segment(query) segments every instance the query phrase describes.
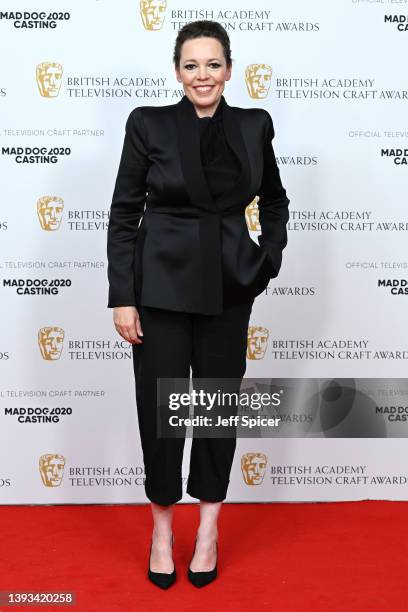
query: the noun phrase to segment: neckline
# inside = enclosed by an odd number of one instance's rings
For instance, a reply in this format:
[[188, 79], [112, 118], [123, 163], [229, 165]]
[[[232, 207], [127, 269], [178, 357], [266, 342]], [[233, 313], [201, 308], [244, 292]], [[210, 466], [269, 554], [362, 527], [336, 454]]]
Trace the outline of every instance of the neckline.
[[223, 95], [222, 95], [220, 100], [214, 113], [212, 116], [207, 116], [199, 117], [195, 109], [193, 104], [190, 102], [193, 107], [194, 113], [198, 121], [205, 122], [205, 119], [208, 123], [212, 120], [220, 118], [222, 113], [222, 108], [224, 101]]

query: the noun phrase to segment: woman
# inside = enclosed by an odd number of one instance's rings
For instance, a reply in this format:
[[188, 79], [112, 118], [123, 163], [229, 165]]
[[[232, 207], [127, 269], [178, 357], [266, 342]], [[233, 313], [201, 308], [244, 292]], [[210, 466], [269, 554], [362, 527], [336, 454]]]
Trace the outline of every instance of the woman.
[[[271, 142], [274, 135], [272, 120], [266, 109], [245, 109], [228, 105], [223, 95], [225, 84], [231, 77], [232, 60], [228, 34], [218, 22], [203, 20], [187, 24], [178, 32], [173, 58], [177, 80], [182, 83], [185, 94], [179, 102], [163, 106], [141, 106], [134, 108], [127, 119], [125, 138], [111, 206], [107, 243], [109, 292], [108, 307], [113, 308], [114, 325], [119, 334], [132, 344], [137, 406], [145, 473], [145, 492], [150, 501], [154, 525], [151, 543], [148, 576], [158, 587], [167, 588], [175, 581], [176, 573], [172, 558], [173, 537], [172, 522], [174, 504], [182, 498], [181, 468], [185, 438], [161, 438], [156, 435], [157, 378], [189, 378], [191, 366], [193, 377], [243, 379], [246, 367], [247, 329], [254, 299], [280, 271], [283, 248], [287, 245], [288, 198], [281, 182]], [[200, 522], [188, 571], [188, 579], [196, 586], [204, 586], [217, 577], [217, 522], [222, 502], [226, 496], [236, 443], [235, 438], [193, 438], [187, 492], [200, 501]], [[259, 195], [260, 247], [251, 240], [245, 221], [245, 207]]]

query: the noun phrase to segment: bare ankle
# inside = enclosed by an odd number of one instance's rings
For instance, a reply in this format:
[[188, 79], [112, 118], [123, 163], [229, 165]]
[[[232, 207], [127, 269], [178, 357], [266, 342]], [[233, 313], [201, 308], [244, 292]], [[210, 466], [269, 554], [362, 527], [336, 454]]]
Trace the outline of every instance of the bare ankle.
[[213, 542], [217, 540], [218, 536], [218, 531], [217, 526], [207, 526], [205, 527], [200, 527], [197, 532], [197, 540], [201, 540], [201, 542]]
[[154, 527], [153, 530], [152, 535], [152, 539], [154, 539], [157, 543], [164, 544], [171, 544], [172, 540], [172, 529], [170, 528], [160, 528]]

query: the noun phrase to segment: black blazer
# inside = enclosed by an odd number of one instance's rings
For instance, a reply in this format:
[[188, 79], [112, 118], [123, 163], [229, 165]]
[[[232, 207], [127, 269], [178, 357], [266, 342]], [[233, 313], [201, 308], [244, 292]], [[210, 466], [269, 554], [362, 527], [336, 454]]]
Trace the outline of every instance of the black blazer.
[[[110, 210], [107, 239], [109, 293], [108, 306], [142, 305], [203, 314], [220, 314], [225, 304], [239, 303], [250, 300], [265, 289], [270, 278], [278, 276], [282, 261], [282, 251], [287, 243], [288, 199], [281, 180], [272, 145], [274, 134], [273, 122], [268, 111], [258, 108], [231, 107], [221, 95], [224, 131], [226, 139], [241, 164], [241, 175], [233, 188], [214, 200], [209, 191], [200, 157], [199, 127], [194, 104], [184, 95], [178, 103], [164, 106], [140, 106], [133, 109], [127, 118], [124, 142]], [[245, 208], [257, 195], [261, 230], [258, 247], [250, 237], [245, 219]]]

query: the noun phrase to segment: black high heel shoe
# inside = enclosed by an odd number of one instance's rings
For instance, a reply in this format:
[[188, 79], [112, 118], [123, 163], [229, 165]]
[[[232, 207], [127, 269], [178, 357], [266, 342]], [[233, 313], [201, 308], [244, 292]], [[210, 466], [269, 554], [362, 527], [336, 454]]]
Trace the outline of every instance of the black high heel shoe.
[[[176, 571], [175, 566], [172, 573], [154, 572], [150, 569], [150, 564], [152, 545], [152, 541], [151, 543], [149, 561], [148, 573], [148, 577], [152, 583], [159, 587], [163, 589], [167, 589], [175, 582], [176, 578]], [[172, 540], [171, 545], [173, 549], [174, 537], [172, 534]]]
[[[193, 572], [189, 566], [187, 575], [189, 580], [194, 586], [198, 587], [202, 587], [207, 585], [211, 582], [215, 580], [217, 576], [217, 561], [213, 570], [202, 572]], [[196, 535], [194, 549], [192, 557], [193, 559], [195, 552], [197, 540], [197, 536]], [[218, 546], [216, 541], [216, 549], [217, 559], [218, 561]]]

